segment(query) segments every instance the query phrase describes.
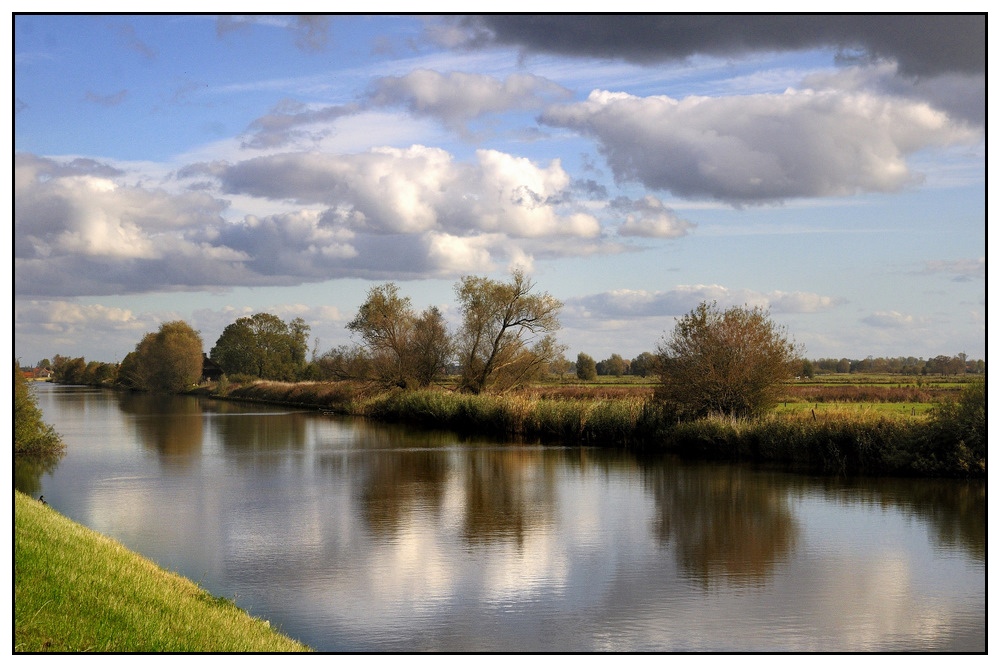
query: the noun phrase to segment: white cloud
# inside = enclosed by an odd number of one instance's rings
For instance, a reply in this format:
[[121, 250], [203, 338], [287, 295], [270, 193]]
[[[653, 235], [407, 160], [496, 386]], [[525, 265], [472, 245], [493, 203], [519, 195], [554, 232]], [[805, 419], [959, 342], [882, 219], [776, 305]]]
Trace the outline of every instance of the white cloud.
[[618, 233], [623, 236], [628, 236], [666, 238], [675, 238], [686, 235], [694, 225], [678, 216], [672, 209], [664, 205], [658, 198], [649, 195], [633, 203], [633, 212], [627, 214], [625, 221], [618, 229]]
[[510, 110], [538, 108], [549, 102], [570, 96], [570, 92], [556, 83], [535, 75], [523, 73], [512, 74], [502, 81], [484, 74], [453, 72], [446, 74], [420, 68], [401, 77], [383, 77], [375, 80], [367, 101], [377, 106], [403, 105], [413, 113], [437, 118], [452, 129], [462, 129], [466, 122], [489, 113], [498, 113]]
[[774, 202], [797, 197], [845, 196], [862, 192], [893, 192], [920, 181], [920, 175], [912, 172], [905, 159], [923, 148], [947, 146], [978, 141], [979, 133], [949, 119], [947, 115], [921, 102], [869, 93], [791, 89], [782, 94], [762, 94], [713, 98], [693, 96], [678, 100], [665, 96], [643, 97], [595, 89], [585, 102], [550, 107], [540, 119], [546, 124], [573, 129], [596, 139], [618, 181], [637, 181], [650, 188], [669, 191], [677, 196], [716, 199], [734, 204]]
[[906, 315], [896, 311], [892, 310], [890, 311], [877, 311], [862, 319], [864, 323], [877, 328], [908, 328], [913, 326], [918, 323], [912, 315]]
[[774, 313], [804, 313], [828, 310], [841, 303], [837, 298], [812, 293], [798, 292], [787, 293], [779, 291], [761, 292], [745, 289], [731, 289], [721, 285], [699, 285], [679, 285], [670, 290], [654, 292], [628, 289], [614, 290], [568, 300], [567, 305], [571, 307], [576, 316], [599, 320], [610, 320], [639, 317], [681, 316], [689, 312], [703, 302], [716, 301], [721, 308], [746, 305], [752, 307], [760, 306]]

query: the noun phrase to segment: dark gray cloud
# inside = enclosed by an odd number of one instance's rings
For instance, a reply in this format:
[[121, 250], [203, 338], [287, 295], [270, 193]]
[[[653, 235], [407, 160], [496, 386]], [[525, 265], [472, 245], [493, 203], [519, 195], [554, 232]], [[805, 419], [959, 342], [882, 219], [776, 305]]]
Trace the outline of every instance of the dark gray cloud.
[[528, 52], [556, 53], [564, 55], [622, 59], [642, 63], [678, 60], [699, 54], [731, 57], [758, 51], [783, 51], [827, 47], [872, 58], [890, 58], [898, 61], [901, 74], [917, 76], [949, 72], [984, 73], [986, 64], [986, 14], [956, 15], [923, 14], [919, 15], [822, 15], [722, 14], [700, 15], [685, 14], [623, 15], [477, 15], [456, 20], [465, 31], [463, 46], [475, 48], [502, 45], [516, 46]]

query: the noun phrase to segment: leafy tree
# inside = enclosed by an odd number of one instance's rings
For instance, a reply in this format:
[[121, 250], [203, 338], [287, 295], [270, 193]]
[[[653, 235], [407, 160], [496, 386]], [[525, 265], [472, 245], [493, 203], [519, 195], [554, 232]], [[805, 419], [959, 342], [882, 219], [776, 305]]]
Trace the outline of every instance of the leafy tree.
[[63, 384], [86, 384], [86, 362], [83, 357], [71, 358], [56, 355], [53, 365], [53, 379], [56, 383]]
[[600, 375], [609, 375], [619, 377], [625, 374], [628, 369], [628, 362], [621, 357], [621, 355], [614, 353], [609, 358], [597, 363], [597, 373]]
[[415, 320], [410, 353], [413, 357], [413, 369], [418, 386], [428, 386], [437, 377], [445, 373], [448, 364], [452, 357], [453, 345], [443, 316], [439, 309], [433, 306], [428, 308]]
[[27, 380], [20, 370], [18, 362], [14, 362], [14, 410], [13, 415], [14, 437], [14, 454], [60, 454], [65, 447], [60, 437], [51, 426], [43, 421], [41, 412]]
[[290, 381], [297, 379], [305, 369], [309, 328], [300, 317], [288, 324], [273, 314], [258, 313], [248, 317], [241, 317], [225, 328], [210, 353], [210, 357], [223, 368], [227, 375], [247, 375], [264, 379]]
[[395, 284], [388, 283], [371, 288], [357, 315], [346, 327], [360, 337], [371, 363], [366, 365], [383, 384], [404, 387], [426, 387], [444, 371], [451, 355], [451, 343], [443, 316], [437, 308], [431, 306], [418, 316], [414, 313], [409, 297], [401, 297]]
[[962, 471], [967, 474], [979, 476], [986, 474], [987, 458], [987, 418], [986, 381], [984, 376], [976, 379], [963, 389], [960, 399], [956, 402], [947, 402], [936, 408], [932, 414], [916, 466], [931, 471]]
[[656, 367], [656, 358], [651, 352], [643, 352], [634, 358], [630, 363], [630, 369], [631, 373], [644, 378], [655, 373]]
[[775, 405], [780, 384], [791, 376], [792, 366], [798, 355], [798, 347], [789, 340], [786, 331], [771, 321], [767, 312], [759, 307], [735, 307], [720, 312], [715, 303], [709, 304], [703, 302], [677, 322], [671, 335], [663, 340], [658, 349], [660, 376], [661, 381], [656, 393], [657, 399], [670, 415], [680, 418], [695, 418], [711, 414], [720, 414], [742, 418], [759, 415]]
[[199, 333], [185, 322], [180, 320], [164, 323], [157, 332], [146, 334], [133, 351], [123, 361], [119, 371], [120, 381], [127, 386], [148, 391], [178, 392], [198, 382], [201, 377], [203, 360], [203, 344]]
[[564, 356], [566, 354], [561, 353], [558, 357], [550, 362], [549, 367], [551, 373], [559, 376], [561, 380], [564, 379], [565, 374], [570, 371], [573, 366], [572, 362]]
[[383, 383], [405, 387], [413, 373], [407, 352], [412, 342], [415, 319], [409, 297], [399, 297], [398, 287], [390, 282], [370, 289], [355, 318], [346, 327], [360, 337], [378, 375]]
[[597, 370], [595, 360], [590, 356], [582, 352], [578, 354], [576, 365], [576, 372], [577, 376], [580, 380], [591, 381], [597, 379]]
[[514, 270], [509, 282], [496, 281], [482, 277], [464, 277], [454, 288], [463, 313], [463, 321], [457, 337], [457, 350], [462, 369], [460, 385], [463, 390], [478, 394], [488, 389], [503, 390], [517, 386], [547, 369], [548, 362], [558, 358], [563, 349], [556, 344], [552, 333], [559, 328], [558, 314], [563, 304], [547, 293], [531, 294], [535, 284], [520, 270]]

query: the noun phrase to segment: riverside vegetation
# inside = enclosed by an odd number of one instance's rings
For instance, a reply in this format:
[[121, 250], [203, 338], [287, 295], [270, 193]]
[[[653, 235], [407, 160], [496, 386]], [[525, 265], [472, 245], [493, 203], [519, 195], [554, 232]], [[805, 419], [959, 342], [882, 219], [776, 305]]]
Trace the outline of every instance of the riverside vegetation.
[[[713, 414], [690, 420], [674, 421], [654, 400], [654, 386], [642, 384], [536, 385], [504, 394], [468, 394], [441, 387], [417, 390], [387, 389], [372, 384], [347, 381], [285, 383], [259, 380], [237, 385], [225, 382], [199, 388], [196, 393], [231, 399], [292, 405], [347, 415], [524, 440], [572, 442], [600, 446], [627, 446], [644, 452], [665, 451], [688, 457], [781, 464], [800, 470], [833, 474], [907, 475], [981, 477], [986, 475], [986, 381], [979, 377], [958, 389], [948, 389], [940, 402], [916, 404], [891, 401], [899, 393], [892, 387], [858, 389], [867, 399], [882, 397], [888, 401], [832, 402], [812, 386], [803, 400], [796, 385], [785, 385], [784, 405], [757, 417], [736, 417]], [[843, 396], [843, 387], [832, 389], [831, 396]], [[924, 399], [934, 395], [933, 390], [924, 390]]]
[[[309, 326], [298, 318], [289, 323], [265, 313], [241, 318], [225, 329], [208, 357], [226, 373], [216, 381], [199, 385], [198, 392], [219, 397], [301, 405], [339, 413], [514, 438], [557, 440], [673, 452], [681, 455], [782, 464], [822, 473], [963, 476], [986, 475], [985, 362], [972, 363], [963, 356], [927, 360], [888, 360], [902, 372], [922, 366], [924, 373], [953, 373], [956, 379], [979, 378], [967, 391], [931, 392], [917, 375], [917, 387], [901, 387], [903, 375], [896, 375], [897, 387], [877, 385], [825, 387], [790, 381], [796, 375], [812, 377], [814, 367], [856, 370], [849, 360], [803, 360], [801, 347], [759, 307], [721, 308], [705, 301], [678, 320], [653, 353], [643, 353], [629, 363], [617, 355], [598, 363], [583, 353], [577, 357], [576, 377], [589, 382], [576, 389], [552, 385], [553, 376], [563, 381], [572, 366], [554, 337], [562, 304], [547, 293], [535, 293], [533, 281], [516, 269], [508, 282], [467, 276], [454, 285], [462, 322], [451, 335], [440, 311], [431, 306], [418, 314], [393, 282], [374, 287], [347, 328], [361, 342], [306, 359]], [[144, 338], [116, 369], [64, 358], [55, 380], [73, 383], [91, 374], [105, 384], [146, 391], [176, 391], [179, 386], [193, 387], [204, 374], [201, 337], [184, 322], [170, 322]], [[629, 369], [649, 381], [614, 391], [594, 382], [601, 370], [619, 375]], [[870, 358], [856, 367], [876, 371], [877, 361]]]

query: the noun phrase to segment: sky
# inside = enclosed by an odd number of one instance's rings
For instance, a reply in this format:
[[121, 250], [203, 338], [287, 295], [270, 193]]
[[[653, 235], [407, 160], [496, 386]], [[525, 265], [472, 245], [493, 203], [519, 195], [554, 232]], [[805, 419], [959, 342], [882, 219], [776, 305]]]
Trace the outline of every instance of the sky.
[[810, 359], [956, 355], [986, 359], [986, 18], [982, 16], [777, 15], [304, 15], [45, 15], [13, 16], [14, 354], [26, 365], [57, 355], [119, 362], [145, 334], [172, 320], [185, 320], [200, 332], [207, 353], [230, 322], [261, 311], [307, 321], [316, 353], [354, 342], [346, 328], [372, 286], [394, 281], [417, 311], [437, 305], [453, 330], [461, 323], [453, 286], [466, 274], [505, 280], [516, 267], [563, 304], [557, 336], [569, 359], [653, 352], [677, 321], [701, 302], [765, 308]]

